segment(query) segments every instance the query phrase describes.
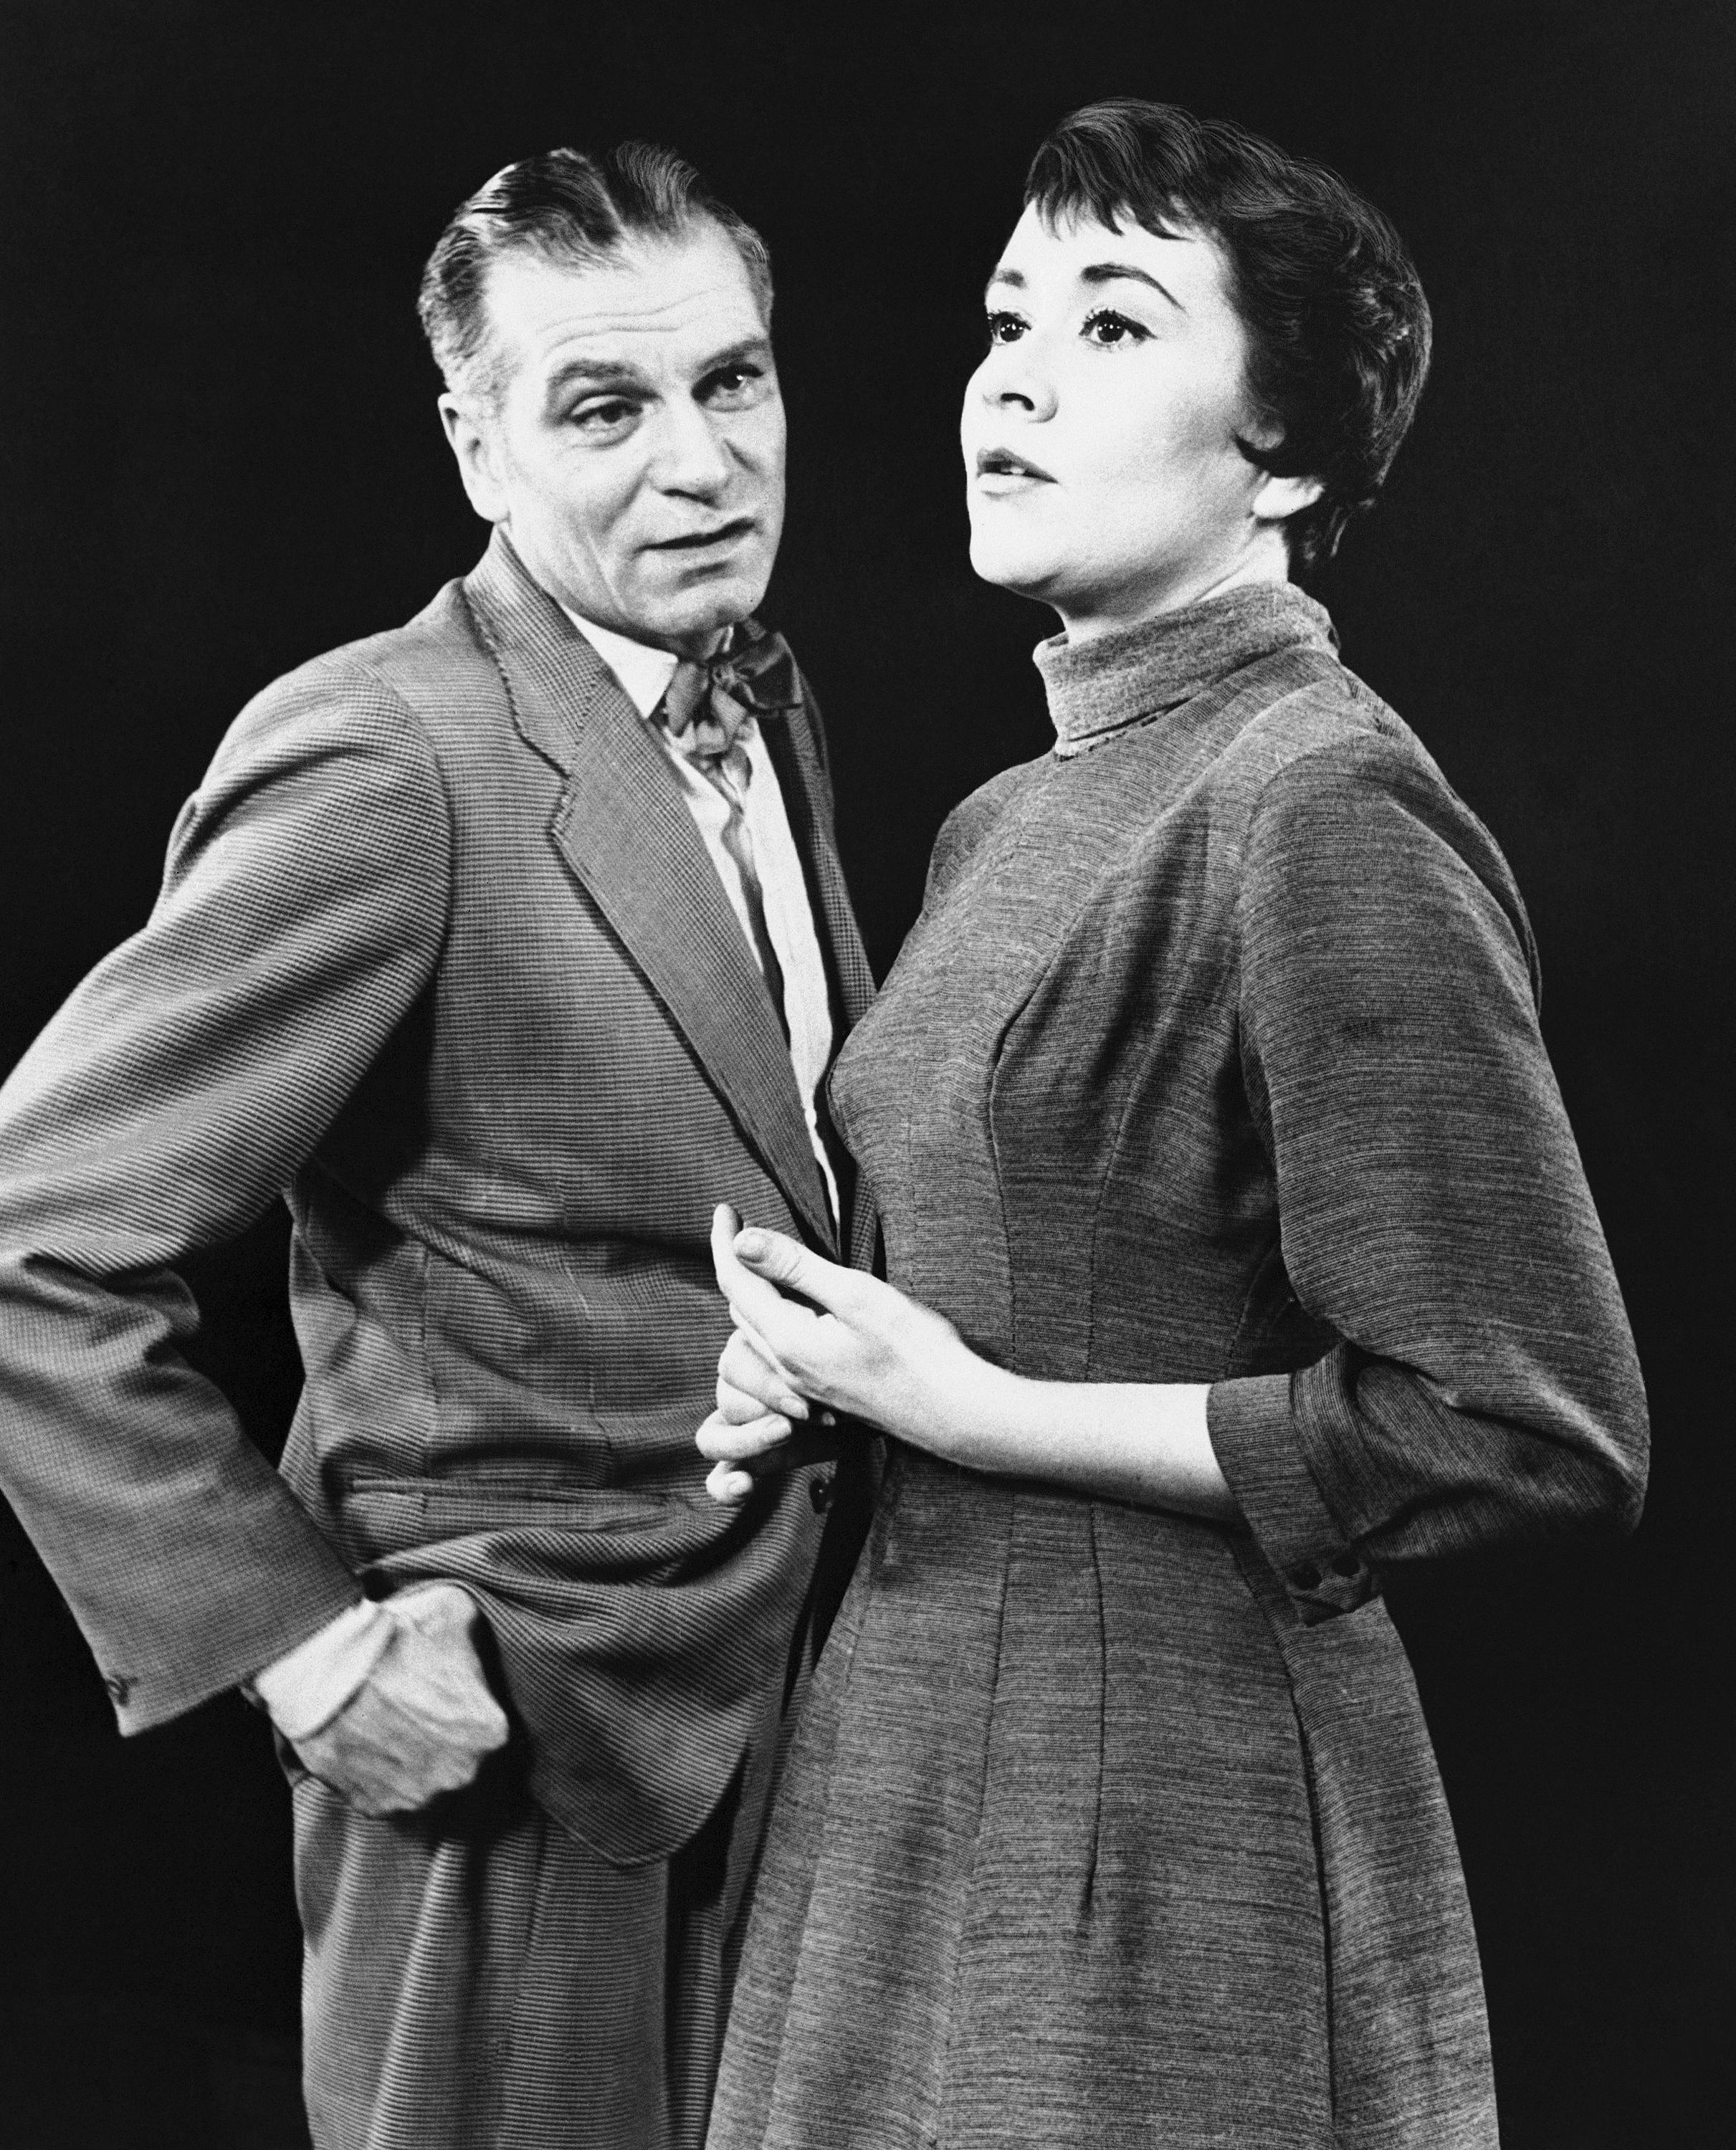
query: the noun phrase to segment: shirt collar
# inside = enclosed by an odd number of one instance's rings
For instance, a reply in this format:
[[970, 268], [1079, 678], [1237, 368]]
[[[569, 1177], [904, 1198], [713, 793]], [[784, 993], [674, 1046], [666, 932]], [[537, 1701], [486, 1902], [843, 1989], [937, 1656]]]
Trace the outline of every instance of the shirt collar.
[[642, 717], [649, 719], [661, 700], [679, 661], [675, 653], [648, 646], [591, 622], [563, 605], [561, 608], [610, 669]]

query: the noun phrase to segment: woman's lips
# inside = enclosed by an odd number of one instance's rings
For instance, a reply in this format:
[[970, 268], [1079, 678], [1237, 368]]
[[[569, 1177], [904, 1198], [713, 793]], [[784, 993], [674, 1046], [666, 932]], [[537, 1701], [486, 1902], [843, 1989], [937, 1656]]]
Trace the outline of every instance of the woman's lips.
[[991, 497], [1003, 497], [1027, 492], [1037, 486], [1055, 482], [1051, 474], [1024, 457], [1002, 447], [978, 450], [974, 460], [974, 482], [978, 492]]

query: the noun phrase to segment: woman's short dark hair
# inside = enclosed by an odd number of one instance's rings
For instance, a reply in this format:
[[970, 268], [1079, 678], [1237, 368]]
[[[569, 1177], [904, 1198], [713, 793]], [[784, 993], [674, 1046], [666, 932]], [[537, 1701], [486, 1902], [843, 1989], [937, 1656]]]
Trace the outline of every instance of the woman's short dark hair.
[[770, 252], [757, 232], [713, 194], [694, 168], [666, 148], [628, 141], [599, 159], [566, 147], [521, 159], [497, 173], [457, 209], [430, 257], [421, 280], [417, 312], [448, 389], [490, 397], [500, 390], [499, 354], [492, 340], [486, 303], [487, 275], [492, 262], [511, 253], [527, 253], [565, 265], [585, 268], [617, 256], [633, 236], [678, 240], [707, 222], [729, 238], [740, 256], [764, 318], [770, 322], [773, 295]]
[[1305, 567], [1332, 556], [1349, 519], [1372, 505], [1414, 414], [1428, 369], [1431, 313], [1415, 268], [1391, 224], [1334, 173], [1225, 121], [1203, 121], [1176, 106], [1117, 98], [1086, 107], [1063, 119], [1039, 148], [1029, 172], [1024, 199], [1050, 225], [1087, 216], [1115, 230], [1126, 219], [1162, 237], [1195, 230], [1217, 240], [1229, 263], [1231, 295], [1249, 339], [1247, 387], [1264, 428], [1280, 437], [1269, 448], [1239, 438], [1244, 454], [1274, 475], [1319, 477], [1324, 493], [1285, 525], [1293, 561]]

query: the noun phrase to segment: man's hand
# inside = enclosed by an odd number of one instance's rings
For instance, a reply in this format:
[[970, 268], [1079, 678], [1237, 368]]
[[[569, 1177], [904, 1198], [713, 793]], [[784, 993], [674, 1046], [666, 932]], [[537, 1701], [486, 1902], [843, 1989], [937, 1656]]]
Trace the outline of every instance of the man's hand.
[[338, 1714], [319, 1730], [291, 1744], [305, 1766], [365, 1814], [379, 1815], [417, 1809], [441, 1794], [460, 1789], [472, 1781], [487, 1755], [503, 1745], [510, 1734], [508, 1720], [487, 1685], [472, 1635], [481, 1613], [469, 1594], [454, 1584], [437, 1583], [413, 1589], [384, 1602], [396, 1631], [366, 1679]]

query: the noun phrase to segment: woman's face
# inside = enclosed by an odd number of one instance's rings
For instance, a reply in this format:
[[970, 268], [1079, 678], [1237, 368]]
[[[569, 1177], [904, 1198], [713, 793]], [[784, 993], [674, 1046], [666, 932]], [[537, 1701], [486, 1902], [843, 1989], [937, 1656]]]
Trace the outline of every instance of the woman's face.
[[1049, 229], [1027, 208], [985, 293], [991, 348], [966, 388], [961, 424], [974, 569], [987, 580], [1052, 605], [1075, 639], [1170, 610], [1239, 581], [1284, 578], [1289, 563], [1280, 521], [1318, 491], [1307, 482], [1272, 479], [1242, 455], [1234, 437], [1255, 430], [1244, 384], [1248, 342], [1227, 290], [1225, 260], [1214, 240], [1193, 233], [1163, 239], [1129, 222], [1119, 233], [1093, 220]]

